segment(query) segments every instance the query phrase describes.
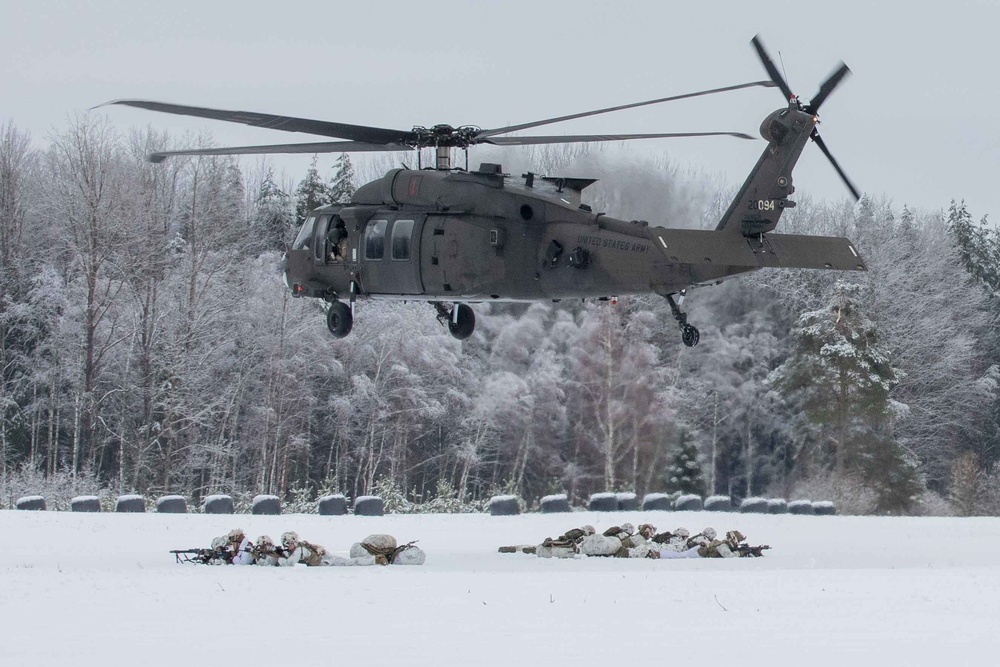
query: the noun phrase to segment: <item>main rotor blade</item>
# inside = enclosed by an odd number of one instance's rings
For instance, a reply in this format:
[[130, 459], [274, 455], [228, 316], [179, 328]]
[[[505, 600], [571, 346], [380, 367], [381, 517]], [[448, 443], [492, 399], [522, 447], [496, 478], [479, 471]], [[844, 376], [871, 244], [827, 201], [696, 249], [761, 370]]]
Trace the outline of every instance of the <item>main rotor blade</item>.
[[565, 143], [575, 143], [630, 140], [636, 139], [696, 137], [719, 136], [729, 136], [742, 139], [753, 140], [752, 136], [737, 132], [701, 132], [697, 133], [674, 133], [640, 134], [588, 135], [542, 136], [514, 137], [492, 137], [482, 142], [502, 146]]
[[478, 140], [508, 133], [569, 120], [649, 105], [713, 94], [753, 87], [772, 87], [776, 85], [768, 80], [748, 83], [662, 98], [601, 109], [531, 122], [499, 128], [484, 130], [474, 136]]
[[407, 141], [416, 137], [413, 132], [331, 122], [253, 112], [221, 110], [142, 100], [114, 100], [103, 105], [122, 105], [179, 115], [190, 116], [244, 124], [251, 126], [291, 132], [299, 132], [363, 142], [388, 144]]
[[838, 174], [850, 191], [856, 201], [860, 199], [860, 194], [830, 152], [822, 138], [815, 129], [811, 134], [811, 138], [817, 145], [831, 163]]
[[150, 154], [148, 158], [150, 162], [159, 163], [172, 156], [220, 155], [279, 154], [304, 154], [352, 152], [407, 151], [413, 150], [408, 146], [400, 144], [381, 144], [362, 142], [347, 141], [345, 142], [328, 142], [293, 144], [194, 149], [160, 152]]
[[817, 113], [820, 107], [825, 100], [841, 82], [852, 71], [842, 60], [837, 70], [824, 81], [816, 95], [805, 109], [807, 113], [813, 114]]
[[752, 44], [756, 50], [761, 61], [770, 78], [785, 96], [786, 101], [790, 100], [793, 96], [792, 92], [764, 48], [762, 41], [758, 33], [752, 40]]

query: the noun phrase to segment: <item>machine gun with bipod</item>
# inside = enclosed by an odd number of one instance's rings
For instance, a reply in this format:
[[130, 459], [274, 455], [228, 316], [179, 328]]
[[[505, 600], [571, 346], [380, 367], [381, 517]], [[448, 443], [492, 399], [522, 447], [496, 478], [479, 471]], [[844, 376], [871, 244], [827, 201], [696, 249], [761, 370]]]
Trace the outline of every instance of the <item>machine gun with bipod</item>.
[[176, 563], [190, 563], [212, 565], [231, 564], [233, 559], [233, 554], [225, 547], [217, 548], [200, 548], [176, 550], [171, 550], [170, 553], [174, 554]]

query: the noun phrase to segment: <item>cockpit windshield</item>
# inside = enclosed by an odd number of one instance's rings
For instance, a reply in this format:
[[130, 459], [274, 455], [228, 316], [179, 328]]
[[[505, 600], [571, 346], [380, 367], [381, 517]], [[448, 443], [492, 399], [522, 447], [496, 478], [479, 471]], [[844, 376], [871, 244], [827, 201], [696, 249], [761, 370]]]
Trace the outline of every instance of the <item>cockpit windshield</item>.
[[311, 248], [316, 220], [316, 216], [310, 216], [304, 222], [294, 242], [293, 249], [298, 249]]

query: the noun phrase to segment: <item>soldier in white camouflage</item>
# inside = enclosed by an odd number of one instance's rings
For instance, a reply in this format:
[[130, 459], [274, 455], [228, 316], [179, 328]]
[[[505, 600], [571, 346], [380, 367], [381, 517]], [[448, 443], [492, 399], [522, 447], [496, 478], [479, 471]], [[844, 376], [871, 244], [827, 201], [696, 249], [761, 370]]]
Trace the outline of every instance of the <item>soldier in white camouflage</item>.
[[282, 546], [287, 556], [278, 560], [280, 565], [293, 565], [297, 563], [302, 563], [308, 566], [367, 566], [376, 564], [376, 560], [373, 556], [366, 554], [359, 557], [346, 558], [329, 553], [325, 547], [313, 544], [300, 539], [293, 530], [282, 534]]
[[254, 560], [251, 551], [253, 545], [246, 536], [243, 530], [239, 528], [235, 528], [225, 535], [212, 539], [211, 548], [220, 554], [220, 562], [227, 564], [244, 565], [253, 564]]
[[582, 541], [596, 532], [593, 526], [585, 525], [581, 527], [571, 529], [554, 539], [548, 537], [534, 549], [536, 556], [544, 558], [573, 558], [579, 551], [579, 546]]
[[282, 549], [276, 546], [272, 538], [267, 535], [261, 535], [254, 543], [251, 550], [256, 565], [263, 566], [280, 566], [279, 560], [287, 555]]
[[627, 550], [632, 544], [631, 538], [635, 535], [635, 529], [632, 524], [626, 523], [619, 526], [615, 526], [606, 530], [601, 534], [586, 535], [579, 543], [579, 553], [590, 556], [614, 557], [622, 554], [627, 557]]
[[400, 546], [392, 535], [384, 534], [374, 534], [351, 546], [350, 552], [351, 560], [371, 559], [371, 564], [388, 565], [392, 564], [405, 565], [423, 565], [426, 559], [426, 553], [412, 542]]
[[[632, 535], [628, 538], [627, 557], [632, 558], [646, 558], [655, 545], [651, 540], [656, 535], [656, 528], [652, 524], [646, 523], [640, 525], [636, 534]], [[623, 547], [625, 543], [623, 540]]]
[[706, 527], [701, 533], [687, 538], [685, 529], [680, 528], [673, 533], [658, 535], [653, 538], [654, 543], [659, 545], [658, 550], [651, 550], [646, 556], [652, 558], [711, 558], [758, 557], [762, 555], [762, 551], [771, 548], [766, 545], [752, 547], [745, 543], [746, 536], [736, 530], [728, 531], [725, 539], [718, 539], [717, 531], [711, 527]]

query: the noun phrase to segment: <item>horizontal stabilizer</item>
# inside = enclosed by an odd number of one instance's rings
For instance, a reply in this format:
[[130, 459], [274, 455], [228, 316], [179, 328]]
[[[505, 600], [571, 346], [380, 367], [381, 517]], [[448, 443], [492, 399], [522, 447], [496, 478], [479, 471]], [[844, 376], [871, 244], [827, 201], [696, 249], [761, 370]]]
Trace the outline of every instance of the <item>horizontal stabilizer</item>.
[[790, 268], [865, 271], [866, 266], [858, 251], [847, 238], [791, 234], [766, 233], [748, 236], [721, 231], [651, 228], [651, 238], [653, 245], [661, 254], [662, 259], [654, 263], [669, 265], [690, 265], [700, 272], [710, 267], [719, 267], [718, 275], [729, 275], [735, 272], [724, 267], [752, 269], [761, 268]]
[[859, 253], [848, 239], [840, 237], [825, 237], [805, 235], [771, 233], [763, 236], [777, 260], [777, 266], [784, 268], [824, 269], [866, 271], [865, 264]]

